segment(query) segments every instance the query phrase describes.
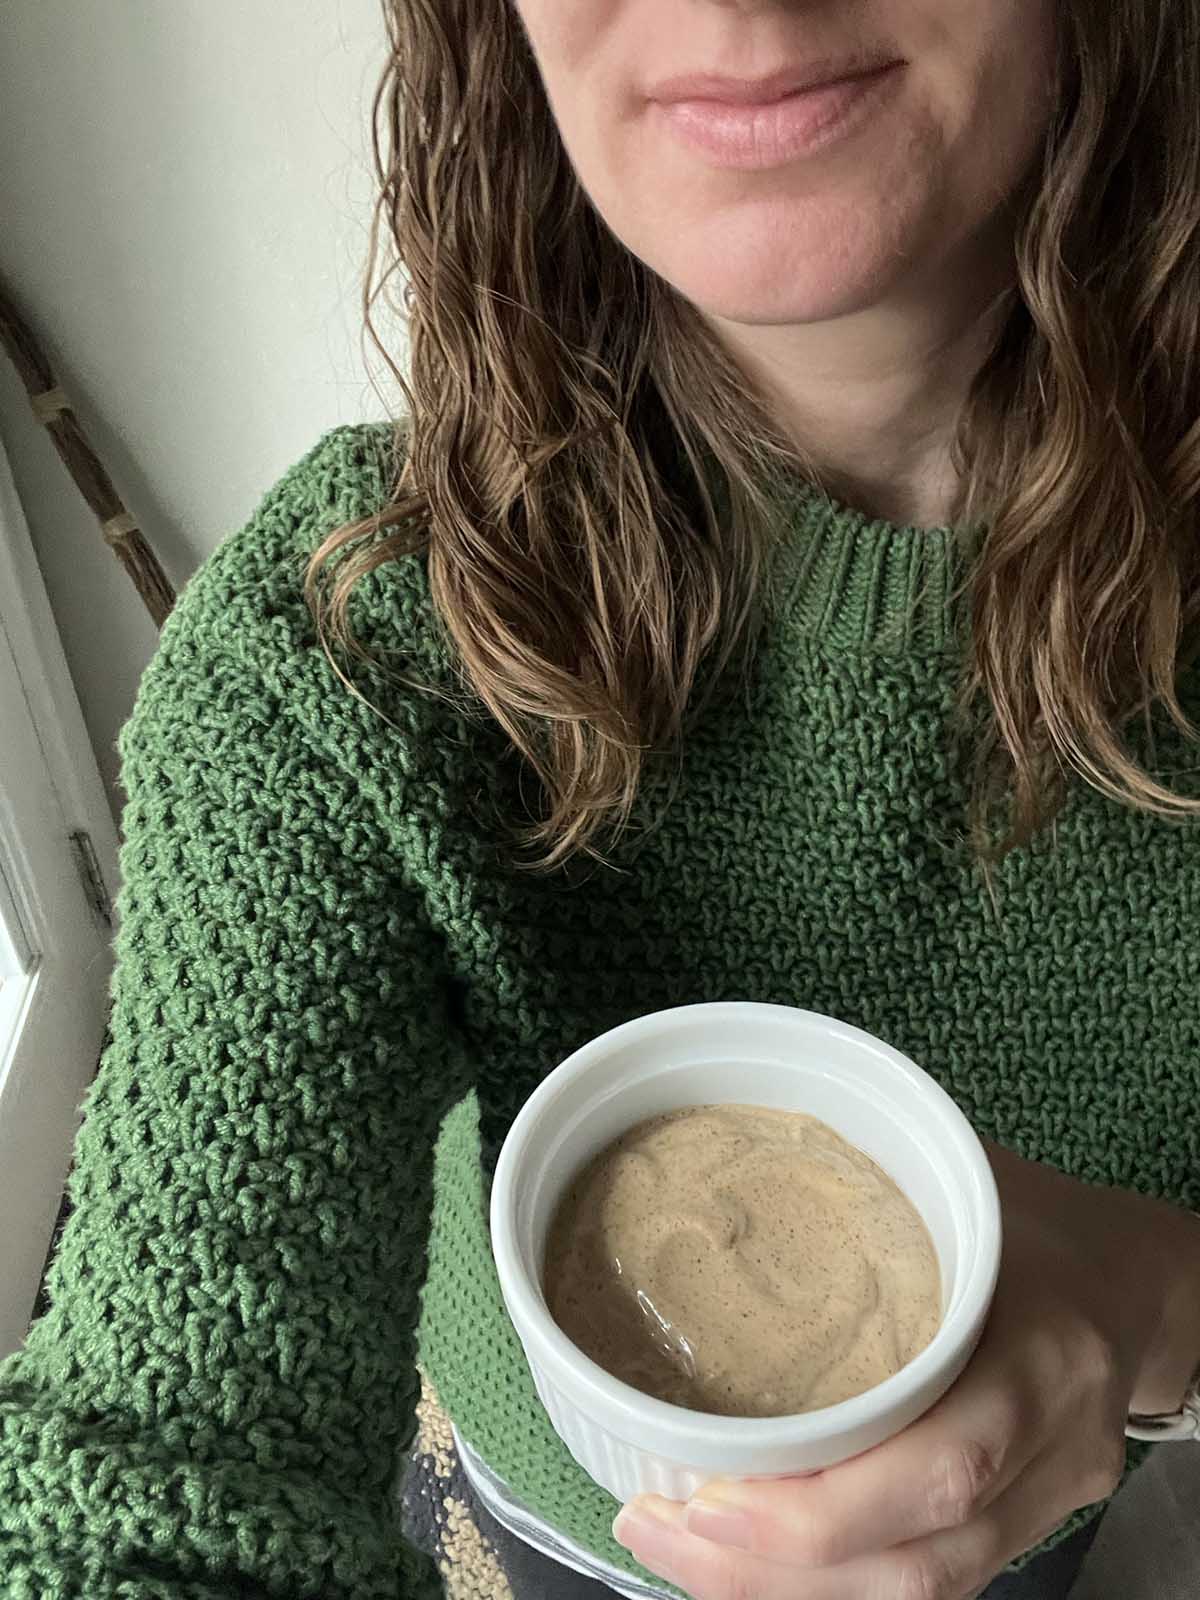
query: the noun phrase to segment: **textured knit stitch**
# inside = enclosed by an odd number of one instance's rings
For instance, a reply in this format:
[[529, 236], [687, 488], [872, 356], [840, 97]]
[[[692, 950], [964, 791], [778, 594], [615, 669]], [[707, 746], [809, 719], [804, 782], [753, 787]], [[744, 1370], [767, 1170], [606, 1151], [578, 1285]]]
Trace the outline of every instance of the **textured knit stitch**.
[[[1200, 1207], [1200, 876], [1194, 832], [1121, 809], [1081, 789], [1041, 845], [1007, 859], [988, 894], [962, 843], [963, 787], [949, 732], [958, 664], [950, 576], [958, 542], [872, 522], [796, 489], [794, 527], [749, 683], [693, 729], [682, 764], [651, 769], [637, 828], [608, 869], [585, 865], [537, 878], [511, 865], [505, 828], [520, 812], [521, 774], [492, 723], [375, 671], [363, 683], [386, 719], [346, 692], [317, 647], [300, 589], [305, 559], [328, 529], [375, 508], [385, 491], [385, 429], [339, 429], [302, 461], [188, 584], [120, 739], [128, 801], [111, 1044], [87, 1102], [70, 1185], [74, 1208], [49, 1280], [50, 1309], [0, 1371], [0, 1591], [11, 1600], [316, 1600], [432, 1600], [437, 1573], [402, 1543], [396, 1491], [417, 1401], [415, 1330], [430, 1216], [434, 1143], [446, 1113], [422, 1340], [430, 1376], [464, 1436], [525, 1502], [604, 1548], [611, 1506], [549, 1434], [495, 1293], [482, 1217], [486, 1175], [514, 1112], [545, 1071], [591, 1034], [657, 1007], [726, 997], [792, 1003], [840, 1016], [885, 1038], [936, 1075], [981, 1133], [1072, 1174]], [[354, 600], [357, 631], [389, 665], [449, 688], [455, 682], [432, 612], [422, 558], [375, 573]], [[1152, 758], [1168, 781], [1193, 782], [1194, 755], [1163, 731]]]

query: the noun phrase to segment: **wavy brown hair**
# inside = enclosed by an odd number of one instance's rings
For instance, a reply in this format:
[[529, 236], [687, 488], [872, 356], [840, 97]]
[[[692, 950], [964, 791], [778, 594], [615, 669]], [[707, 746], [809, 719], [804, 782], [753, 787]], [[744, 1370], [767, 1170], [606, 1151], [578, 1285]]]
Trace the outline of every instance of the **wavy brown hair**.
[[[332, 534], [309, 567], [309, 595], [327, 644], [349, 644], [350, 591], [368, 571], [424, 548], [433, 596], [467, 682], [538, 776], [545, 801], [533, 831], [546, 863], [595, 847], [629, 818], [649, 752], [677, 747], [698, 691], [752, 641], [769, 548], [779, 533], [772, 479], [804, 467], [758, 394], [695, 309], [613, 237], [583, 192], [563, 148], [527, 40], [512, 6], [489, 0], [387, 0], [390, 57], [375, 100], [374, 137], [380, 188], [366, 296], [367, 321], [400, 272], [411, 349], [408, 377], [393, 364], [408, 410], [392, 496], [380, 514]], [[977, 709], [977, 816], [1004, 799], [1007, 844], [1026, 842], [1051, 812], [1069, 771], [1121, 801], [1172, 816], [1198, 805], [1160, 784], [1130, 750], [1129, 720], [1161, 709], [1190, 734], [1175, 682], [1200, 595], [1200, 0], [1064, 0], [1055, 111], [1039, 172], [1016, 203], [1016, 277], [999, 336], [969, 395], [954, 448], [963, 491], [954, 516], [987, 528], [969, 579], [971, 636], [963, 698]]]

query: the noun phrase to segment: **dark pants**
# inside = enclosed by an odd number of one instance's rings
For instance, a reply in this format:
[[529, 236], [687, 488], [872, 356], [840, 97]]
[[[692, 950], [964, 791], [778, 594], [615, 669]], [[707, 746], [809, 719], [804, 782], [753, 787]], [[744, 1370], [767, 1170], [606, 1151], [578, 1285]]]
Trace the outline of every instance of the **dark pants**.
[[984, 1593], [983, 1600], [1066, 1600], [1102, 1521], [1099, 1513], [1081, 1528], [1018, 1572], [1002, 1574], [992, 1582]]

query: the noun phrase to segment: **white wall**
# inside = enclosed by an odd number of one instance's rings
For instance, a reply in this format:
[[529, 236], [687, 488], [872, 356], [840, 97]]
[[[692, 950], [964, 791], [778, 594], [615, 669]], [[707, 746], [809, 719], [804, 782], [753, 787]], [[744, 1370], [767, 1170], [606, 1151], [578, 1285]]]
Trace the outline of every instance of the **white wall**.
[[[368, 136], [369, 102], [385, 45], [378, 0], [14, 0], [5, 6], [0, 71], [0, 273], [44, 340], [94, 442], [177, 586], [249, 510], [266, 487], [330, 425], [383, 413], [367, 379], [360, 338], [359, 298], [372, 194]], [[0, 354], [0, 424], [88, 727], [110, 794], [116, 801], [114, 740], [154, 644], [154, 629], [27, 405], [22, 388]]]

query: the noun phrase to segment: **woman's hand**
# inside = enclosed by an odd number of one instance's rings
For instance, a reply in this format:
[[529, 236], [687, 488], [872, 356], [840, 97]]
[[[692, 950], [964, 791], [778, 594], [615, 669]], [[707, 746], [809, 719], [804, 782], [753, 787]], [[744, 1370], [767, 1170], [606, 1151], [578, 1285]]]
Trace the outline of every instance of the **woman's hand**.
[[700, 1600], [970, 1600], [1016, 1556], [1040, 1542], [1077, 1508], [1110, 1496], [1123, 1471], [1126, 1415], [1177, 1408], [1200, 1356], [1200, 1223], [1187, 1212], [1130, 1192], [1085, 1184], [989, 1144], [1003, 1209], [1004, 1245], [997, 1291], [983, 1337], [965, 1371], [938, 1404], [897, 1436], [841, 1465], [804, 1478], [752, 1483], [714, 1481], [684, 1506], [655, 1497], [638, 1497], [617, 1519], [615, 1534], [645, 1566]]

